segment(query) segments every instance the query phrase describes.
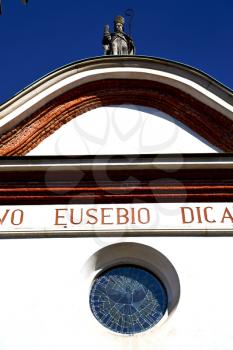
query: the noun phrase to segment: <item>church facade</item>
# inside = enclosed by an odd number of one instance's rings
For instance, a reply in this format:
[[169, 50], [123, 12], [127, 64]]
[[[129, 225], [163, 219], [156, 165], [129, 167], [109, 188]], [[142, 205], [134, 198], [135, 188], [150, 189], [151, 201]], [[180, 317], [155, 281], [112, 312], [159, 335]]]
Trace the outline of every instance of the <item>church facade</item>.
[[166, 60], [135, 56], [107, 56], [77, 62], [57, 70], [27, 88], [0, 107], [0, 239], [1, 284], [0, 293], [0, 343], [2, 349], [76, 349], [79, 345], [99, 349], [180, 349], [231, 349], [233, 312], [231, 270], [232, 265], [233, 201], [232, 158], [233, 96], [231, 91], [201, 72], [187, 66]]

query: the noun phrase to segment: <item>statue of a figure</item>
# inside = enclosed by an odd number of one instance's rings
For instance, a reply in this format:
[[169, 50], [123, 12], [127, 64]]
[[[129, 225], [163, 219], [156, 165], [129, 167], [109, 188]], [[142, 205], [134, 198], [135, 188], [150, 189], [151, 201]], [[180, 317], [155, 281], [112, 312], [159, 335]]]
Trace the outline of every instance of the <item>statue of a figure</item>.
[[114, 32], [112, 33], [109, 32], [109, 25], [106, 25], [104, 29], [103, 45], [104, 51], [104, 55], [134, 55], [135, 53], [135, 47], [132, 38], [125, 34], [123, 30], [124, 30], [124, 25], [125, 21], [123, 17], [121, 16], [116, 16], [114, 22]]

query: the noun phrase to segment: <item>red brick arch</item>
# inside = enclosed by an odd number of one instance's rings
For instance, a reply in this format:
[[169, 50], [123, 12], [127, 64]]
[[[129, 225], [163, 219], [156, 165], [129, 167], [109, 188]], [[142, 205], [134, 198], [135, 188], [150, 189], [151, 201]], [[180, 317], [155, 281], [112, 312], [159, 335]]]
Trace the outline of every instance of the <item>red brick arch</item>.
[[117, 79], [106, 79], [88, 83], [64, 93], [50, 101], [37, 111], [30, 115], [11, 130], [0, 136], [0, 155], [15, 155], [20, 156], [25, 155], [62, 126], [74, 118], [86, 112], [99, 107], [112, 105], [131, 104], [156, 108], [172, 116], [187, 126], [222, 151], [229, 152], [233, 152], [233, 122], [220, 113], [177, 88], [162, 83], [143, 80]]

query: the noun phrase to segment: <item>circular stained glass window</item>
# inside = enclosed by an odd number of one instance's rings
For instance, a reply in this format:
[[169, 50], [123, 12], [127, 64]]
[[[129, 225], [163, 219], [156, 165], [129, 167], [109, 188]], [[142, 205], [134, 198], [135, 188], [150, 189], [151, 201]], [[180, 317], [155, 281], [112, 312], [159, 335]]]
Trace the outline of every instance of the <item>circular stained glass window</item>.
[[167, 294], [163, 285], [151, 272], [139, 267], [138, 266], [118, 266], [106, 271], [96, 278], [93, 284], [90, 295], [90, 305], [92, 312], [98, 321], [104, 326], [115, 332], [125, 334], [133, 334], [142, 332], [152, 327], [161, 320], [167, 308]]

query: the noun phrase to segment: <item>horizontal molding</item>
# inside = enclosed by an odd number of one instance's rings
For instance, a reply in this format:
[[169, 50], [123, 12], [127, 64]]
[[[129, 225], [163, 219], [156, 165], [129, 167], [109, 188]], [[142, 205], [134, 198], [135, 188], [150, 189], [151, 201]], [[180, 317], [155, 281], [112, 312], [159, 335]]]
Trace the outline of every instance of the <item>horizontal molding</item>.
[[[182, 167], [172, 171], [168, 171], [156, 168], [152, 162], [150, 169], [143, 169], [143, 164], [141, 164], [141, 168], [115, 170], [110, 168], [103, 170], [96, 170], [94, 163], [92, 169], [86, 170], [71, 169], [62, 168], [62, 161], [59, 168], [33, 171], [29, 165], [24, 167], [24, 171], [0, 171], [0, 200], [1, 204], [47, 204], [80, 203], [130, 203], [179, 202], [233, 202], [233, 182], [232, 169], [214, 169], [210, 170], [205, 168], [187, 169]], [[27, 162], [26, 158], [22, 158], [20, 163]], [[41, 166], [43, 162], [41, 159]]]

